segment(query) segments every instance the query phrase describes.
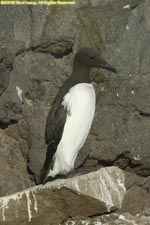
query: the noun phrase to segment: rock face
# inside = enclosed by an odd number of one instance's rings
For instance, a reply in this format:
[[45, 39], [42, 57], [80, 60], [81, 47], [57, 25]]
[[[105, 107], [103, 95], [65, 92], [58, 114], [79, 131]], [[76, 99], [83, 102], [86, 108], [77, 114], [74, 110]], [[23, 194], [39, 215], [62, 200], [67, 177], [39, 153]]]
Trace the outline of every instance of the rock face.
[[99, 170], [67, 179], [58, 180], [48, 183], [44, 186], [37, 186], [16, 194], [0, 198], [0, 224], [5, 225], [12, 225], [31, 224], [56, 225], [61, 223], [68, 218], [79, 216], [91, 216], [99, 214], [121, 208], [124, 197], [126, 190], [124, 185], [125, 177], [123, 171], [116, 167], [109, 167], [107, 168], [103, 168]]
[[[42, 219], [41, 225], [49, 225], [53, 221], [66, 224], [69, 216], [73, 217], [78, 215], [85, 218], [71, 218], [70, 223], [75, 224], [100, 224], [141, 224], [145, 225], [149, 224], [149, 217], [150, 199], [149, 195], [150, 185], [150, 103], [150, 71], [149, 67], [150, 51], [150, 0], [82, 0], [71, 6], [48, 6], [42, 5], [34, 7], [30, 5], [18, 6], [0, 6], [0, 134], [0, 196], [8, 195], [35, 185], [38, 180], [40, 171], [45, 158], [46, 148], [44, 137], [45, 124], [47, 115], [56, 94], [64, 81], [71, 74], [73, 57], [78, 49], [83, 46], [94, 47], [103, 53], [108, 62], [118, 69], [118, 75], [113, 75], [103, 70], [91, 70], [93, 83], [96, 91], [97, 101], [96, 112], [92, 128], [85, 145], [78, 155], [76, 162], [76, 167], [117, 166], [125, 171], [125, 181], [117, 177], [116, 168], [103, 169], [100, 179], [96, 182], [92, 172], [83, 177], [76, 175], [64, 184], [62, 180], [60, 189], [56, 186], [52, 188], [57, 182], [44, 187], [37, 187], [19, 194], [1, 198], [1, 224], [22, 225], [30, 223], [37, 224]], [[99, 214], [120, 208], [125, 190], [121, 183], [124, 183], [127, 190], [122, 207], [117, 213], [89, 219], [87, 216]], [[96, 181], [98, 175], [95, 171]], [[75, 208], [76, 214], [72, 214]], [[51, 221], [47, 220], [50, 215]], [[144, 210], [144, 215], [140, 212]]]
[[[0, 172], [1, 182], [0, 189], [1, 195], [5, 195], [9, 193], [14, 193], [22, 189], [24, 189], [33, 185], [35, 183], [31, 181], [30, 177], [27, 172], [26, 163], [25, 159], [22, 156], [18, 142], [13, 138], [9, 136], [9, 132], [7, 130], [8, 134], [2, 131], [0, 131]], [[15, 135], [17, 136], [17, 128], [16, 130], [14, 125], [12, 130], [10, 131], [13, 132], [15, 138]], [[21, 139], [20, 142], [21, 144]]]
[[28, 142], [28, 149], [25, 150], [28, 158], [28, 169], [34, 176], [38, 180], [39, 173], [45, 157], [46, 147], [44, 141], [44, 132], [47, 115], [55, 95], [65, 79], [71, 74], [72, 60], [78, 48], [82, 46], [92, 46], [100, 50], [105, 57], [119, 71], [118, 75], [113, 75], [109, 76], [106, 71], [98, 70], [92, 71], [93, 75], [93, 81], [97, 95], [97, 106], [96, 113], [92, 129], [86, 144], [77, 158], [76, 165], [80, 165], [86, 158], [96, 160], [105, 165], [115, 165], [127, 170], [143, 176], [150, 176], [150, 153], [148, 150], [150, 146], [149, 138], [150, 128], [150, 110], [149, 106], [150, 96], [150, 91], [149, 60], [150, 54], [149, 41], [150, 19], [149, 15], [150, 7], [148, 0], [116, 0], [88, 1], [84, 0], [77, 3], [73, 6], [41, 6], [33, 7], [31, 6], [5, 7], [0, 8], [0, 26], [1, 30], [0, 39], [0, 94], [0, 126], [4, 129], [15, 123]]

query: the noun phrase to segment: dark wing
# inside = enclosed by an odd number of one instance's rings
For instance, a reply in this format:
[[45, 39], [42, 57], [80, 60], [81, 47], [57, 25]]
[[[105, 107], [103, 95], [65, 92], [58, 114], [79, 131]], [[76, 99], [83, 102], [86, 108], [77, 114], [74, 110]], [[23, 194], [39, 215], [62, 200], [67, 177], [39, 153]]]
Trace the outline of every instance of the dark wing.
[[[57, 144], [59, 143], [63, 130], [66, 119], [67, 112], [66, 111], [64, 108], [65, 107], [61, 104], [63, 100], [62, 96], [59, 100], [60, 101], [59, 103], [56, 101], [57, 99], [53, 102], [51, 109], [48, 115], [46, 124], [45, 133], [45, 143], [48, 144], [52, 142], [55, 142]], [[60, 100], [61, 98], [61, 102]]]
[[63, 131], [66, 119], [67, 113], [67, 111], [62, 104], [63, 99], [66, 93], [69, 91], [70, 87], [70, 83], [68, 81], [70, 80], [67, 80], [62, 87], [58, 93], [53, 103], [50, 111], [47, 118], [45, 133], [45, 141], [48, 146], [47, 150], [46, 157], [43, 168], [41, 172], [41, 180], [42, 184], [44, 182], [49, 171], [49, 170], [53, 168], [53, 157], [57, 149], [57, 145], [59, 144]]
[[45, 143], [48, 144], [54, 141], [57, 146], [61, 138], [64, 126], [66, 119], [67, 111], [65, 110], [63, 104], [62, 106], [63, 99], [67, 92], [69, 91], [70, 87], [69, 78], [63, 85], [59, 91], [57, 95], [52, 104], [52, 106], [48, 115], [46, 124], [45, 133]]

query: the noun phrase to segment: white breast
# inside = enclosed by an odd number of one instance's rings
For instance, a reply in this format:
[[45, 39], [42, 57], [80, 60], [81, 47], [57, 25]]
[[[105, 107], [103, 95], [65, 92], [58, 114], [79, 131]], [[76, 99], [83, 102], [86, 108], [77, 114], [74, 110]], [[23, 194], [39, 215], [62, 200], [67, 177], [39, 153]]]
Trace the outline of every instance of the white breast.
[[54, 176], [57, 174], [66, 174], [71, 171], [74, 167], [74, 162], [79, 151], [82, 147], [86, 139], [90, 129], [94, 115], [95, 109], [95, 92], [93, 87], [92, 84], [83, 83], [79, 84], [78, 84], [71, 88], [69, 92], [64, 97], [62, 104], [67, 111], [68, 112], [63, 132], [62, 137], [58, 146], [57, 145], [57, 150], [54, 157], [54, 166], [52, 171], [51, 169], [48, 175], [50, 176]]

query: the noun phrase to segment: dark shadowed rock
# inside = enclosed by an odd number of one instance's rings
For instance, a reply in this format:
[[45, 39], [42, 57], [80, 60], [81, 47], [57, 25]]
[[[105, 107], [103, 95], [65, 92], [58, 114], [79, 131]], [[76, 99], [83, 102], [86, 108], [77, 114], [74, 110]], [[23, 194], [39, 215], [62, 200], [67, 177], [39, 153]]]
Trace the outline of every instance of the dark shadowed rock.
[[8, 50], [5, 46], [1, 46], [0, 51], [0, 95], [2, 95], [2, 94], [6, 89], [9, 85], [9, 78], [10, 72], [11, 72], [13, 68], [14, 58], [10, 51], [11, 50]]

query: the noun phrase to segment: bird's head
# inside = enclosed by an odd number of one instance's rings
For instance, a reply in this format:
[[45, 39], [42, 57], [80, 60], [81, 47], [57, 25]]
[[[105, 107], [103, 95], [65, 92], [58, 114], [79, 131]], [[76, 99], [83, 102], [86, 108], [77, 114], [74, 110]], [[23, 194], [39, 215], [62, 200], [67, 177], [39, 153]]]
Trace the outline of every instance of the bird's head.
[[89, 69], [92, 68], [97, 67], [114, 72], [115, 73], [117, 73], [116, 69], [106, 62], [106, 61], [101, 55], [98, 51], [93, 48], [90, 48], [84, 47], [80, 49], [79, 50], [76, 54], [74, 60], [74, 66], [77, 65], [81, 65], [79, 66], [85, 67]]

